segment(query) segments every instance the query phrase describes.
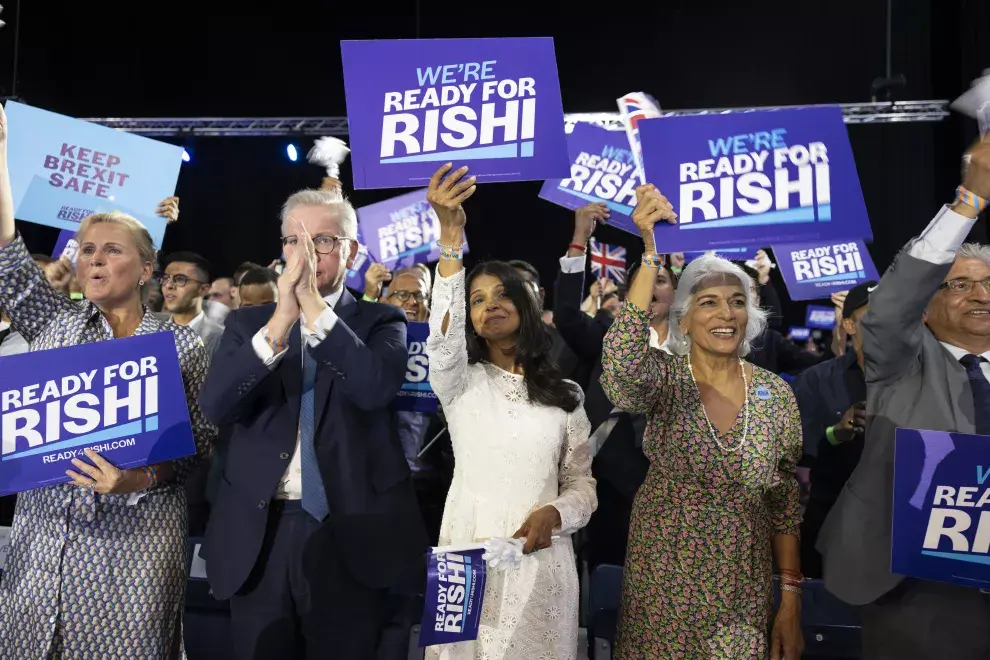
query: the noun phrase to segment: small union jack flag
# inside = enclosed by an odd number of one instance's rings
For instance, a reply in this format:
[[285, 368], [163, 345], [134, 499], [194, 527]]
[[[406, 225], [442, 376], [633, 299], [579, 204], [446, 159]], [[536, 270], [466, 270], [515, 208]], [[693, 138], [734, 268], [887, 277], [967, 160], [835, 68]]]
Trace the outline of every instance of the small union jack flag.
[[624, 283], [626, 274], [626, 249], [620, 246], [616, 246], [600, 243], [592, 238], [589, 245], [590, 249], [591, 267], [592, 272], [598, 279], [609, 279], [619, 283]]

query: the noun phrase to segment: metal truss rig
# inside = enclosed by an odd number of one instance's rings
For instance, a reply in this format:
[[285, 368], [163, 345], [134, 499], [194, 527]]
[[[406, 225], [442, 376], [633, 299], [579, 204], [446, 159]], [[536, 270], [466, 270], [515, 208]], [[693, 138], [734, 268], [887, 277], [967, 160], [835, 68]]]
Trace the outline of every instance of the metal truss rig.
[[[347, 117], [284, 117], [280, 118], [91, 118], [86, 120], [123, 131], [149, 136], [238, 137], [320, 136], [346, 136], [348, 132]], [[949, 115], [948, 101], [940, 100], [921, 101], [839, 104], [847, 124], [861, 124], [940, 121]], [[625, 130], [617, 113], [575, 113], [564, 115], [568, 131], [578, 122], [592, 123], [610, 130]], [[662, 112], [664, 117], [717, 114], [730, 114], [791, 109], [810, 106], [777, 106], [771, 107], [671, 110]]]

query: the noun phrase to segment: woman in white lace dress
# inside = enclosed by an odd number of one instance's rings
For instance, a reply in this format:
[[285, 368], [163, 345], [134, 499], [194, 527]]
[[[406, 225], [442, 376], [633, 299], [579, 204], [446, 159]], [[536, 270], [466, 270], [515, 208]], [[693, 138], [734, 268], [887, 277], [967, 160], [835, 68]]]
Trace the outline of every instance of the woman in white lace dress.
[[535, 298], [513, 267], [497, 261], [480, 265], [465, 279], [461, 247], [465, 217], [461, 204], [475, 191], [474, 178], [466, 176], [467, 167], [453, 172], [447, 164], [430, 179], [429, 199], [440, 219], [442, 257], [437, 269], [427, 346], [431, 367], [431, 382], [445, 411], [455, 452], [455, 470], [444, 513], [440, 539], [442, 545], [471, 543], [494, 537], [525, 537], [524, 558], [516, 568], [489, 570], [478, 641], [432, 647], [427, 658], [442, 660], [573, 660], [577, 654], [579, 593], [576, 564], [570, 535], [586, 524], [597, 504], [588, 441], [590, 429], [578, 386], [562, 377], [547, 357], [550, 345]]

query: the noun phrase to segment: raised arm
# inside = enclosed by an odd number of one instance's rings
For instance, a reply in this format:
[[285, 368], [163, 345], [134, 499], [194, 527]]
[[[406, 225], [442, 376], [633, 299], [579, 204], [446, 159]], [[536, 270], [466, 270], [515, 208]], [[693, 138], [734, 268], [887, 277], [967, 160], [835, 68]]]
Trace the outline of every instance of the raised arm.
[[592, 203], [575, 211], [575, 225], [572, 241], [565, 256], [560, 259], [560, 269], [554, 301], [554, 319], [556, 327], [567, 344], [580, 358], [587, 360], [597, 360], [601, 354], [606, 327], [599, 320], [588, 315], [581, 309], [584, 290], [587, 245], [598, 221], [606, 221], [609, 216], [608, 207], [600, 203]]
[[596, 481], [591, 475], [592, 458], [588, 441], [590, 434], [590, 424], [582, 404], [568, 415], [565, 442], [560, 460], [558, 473], [559, 485], [559, 497], [550, 503], [559, 513], [561, 522], [559, 530], [559, 534], [572, 534], [586, 526], [592, 514], [597, 509]]
[[[910, 369], [917, 369], [924, 329], [922, 315], [950, 269], [958, 251], [974, 224], [979, 212], [975, 207], [958, 200], [949, 207], [943, 207], [920, 236], [910, 241], [883, 275], [877, 289], [870, 296], [870, 306], [862, 320], [865, 377], [869, 384], [899, 377]], [[970, 161], [965, 172], [963, 188], [985, 200], [990, 198], [990, 140], [976, 145], [970, 152]]]
[[468, 365], [468, 359], [465, 334], [466, 312], [465, 274], [463, 267], [463, 241], [466, 216], [462, 205], [476, 190], [475, 177], [467, 175], [467, 166], [451, 172], [453, 165], [448, 163], [435, 172], [429, 183], [428, 200], [438, 217], [441, 228], [439, 244], [441, 257], [437, 266], [430, 317], [430, 331], [426, 348], [430, 363], [430, 382], [442, 405], [447, 406], [464, 390]]
[[659, 261], [654, 240], [653, 227], [660, 221], [674, 222], [676, 218], [671, 205], [650, 183], [637, 188], [637, 205], [632, 217], [640, 231], [644, 242], [644, 265], [638, 269], [630, 287], [626, 303], [606, 336], [602, 356], [602, 387], [611, 401], [625, 412], [650, 414], [669, 393], [669, 359], [665, 352], [651, 350], [649, 345], [650, 309]]
[[33, 343], [38, 336], [57, 316], [64, 309], [74, 304], [66, 297], [58, 294], [32, 258], [21, 237], [17, 236], [14, 219], [14, 211], [7, 160], [7, 123], [5, 114], [0, 107], [0, 308], [10, 317], [12, 327], [22, 335], [28, 343]]

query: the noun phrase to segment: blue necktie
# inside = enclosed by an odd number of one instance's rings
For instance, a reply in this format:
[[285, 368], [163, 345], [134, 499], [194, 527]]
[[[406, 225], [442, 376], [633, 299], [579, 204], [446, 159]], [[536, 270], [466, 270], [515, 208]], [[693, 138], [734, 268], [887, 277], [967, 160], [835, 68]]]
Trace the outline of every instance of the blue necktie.
[[315, 413], [314, 396], [317, 362], [311, 357], [308, 347], [303, 346], [303, 386], [300, 410], [300, 421], [299, 426], [302, 487], [302, 509], [321, 522], [328, 516], [330, 511], [324, 486], [317, 459], [315, 447]]
[[990, 384], [984, 375], [981, 366], [985, 359], [977, 355], [969, 354], [959, 360], [965, 366], [973, 393], [974, 401], [976, 434], [990, 435]]

